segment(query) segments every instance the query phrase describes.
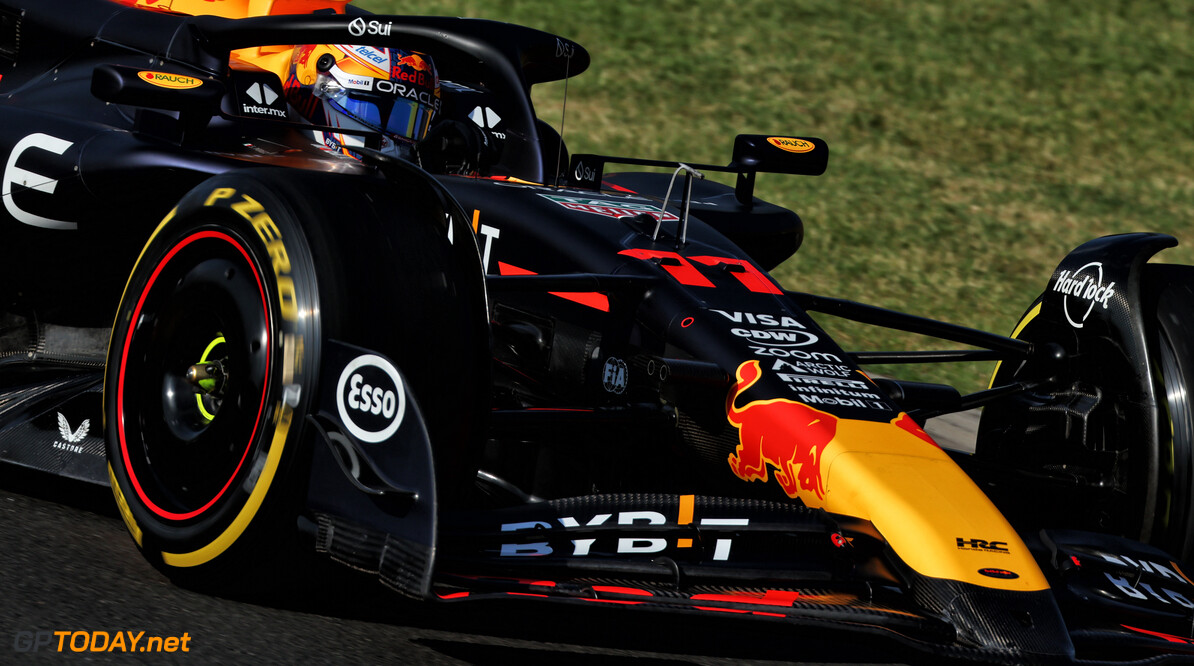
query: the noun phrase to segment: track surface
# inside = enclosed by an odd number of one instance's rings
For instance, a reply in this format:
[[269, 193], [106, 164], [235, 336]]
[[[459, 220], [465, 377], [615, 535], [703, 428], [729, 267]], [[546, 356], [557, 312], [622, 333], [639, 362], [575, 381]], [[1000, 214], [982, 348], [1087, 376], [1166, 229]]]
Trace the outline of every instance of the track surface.
[[[215, 597], [176, 587], [142, 559], [117, 516], [109, 491], [0, 465], [0, 663], [126, 662], [183, 663], [295, 663], [299, 662], [457, 664], [517, 663], [527, 666], [567, 663], [575, 665], [619, 663], [644, 665], [774, 663], [859, 665], [920, 663], [923, 659], [894, 643], [826, 630], [794, 629], [776, 624], [743, 622], [729, 616], [676, 618], [619, 607], [578, 609], [505, 602], [429, 606], [408, 604], [378, 585], [333, 565], [318, 569], [312, 580], [293, 582], [291, 590], [244, 598]], [[179, 644], [174, 653], [74, 652], [70, 647], [88, 648], [94, 632], [106, 632], [105, 644], [118, 632], [144, 632], [139, 648], [152, 636], [187, 638], [185, 653]], [[88, 632], [89, 636], [62, 634], [63, 652], [58, 651], [60, 637], [52, 632]]]

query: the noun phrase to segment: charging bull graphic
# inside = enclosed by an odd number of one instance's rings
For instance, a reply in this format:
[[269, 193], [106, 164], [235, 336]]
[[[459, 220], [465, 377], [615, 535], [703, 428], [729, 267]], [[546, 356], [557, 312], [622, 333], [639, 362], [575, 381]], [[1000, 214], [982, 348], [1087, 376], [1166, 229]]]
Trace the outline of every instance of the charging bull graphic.
[[891, 423], [912, 434], [934, 446], [940, 448], [940, 446], [915, 420], [906, 413], [901, 413], [897, 418], [892, 420]]
[[826, 448], [837, 440], [840, 449], [852, 441], [890, 440], [893, 435], [888, 429], [894, 426], [928, 444], [938, 446], [913, 418], [903, 412], [887, 423], [843, 419], [805, 404], [782, 398], [753, 401], [739, 408], [735, 401], [760, 379], [762, 372], [759, 361], [751, 360], [740, 365], [737, 371], [737, 382], [727, 398], [726, 411], [729, 422], [739, 430], [739, 444], [727, 459], [734, 474], [745, 481], [768, 480], [768, 465], [774, 468], [775, 479], [789, 497], [796, 498], [801, 491], [811, 492], [820, 500], [824, 500], [826, 491], [822, 470]]
[[737, 383], [727, 399], [726, 411], [729, 422], [738, 429], [740, 443], [728, 458], [731, 469], [740, 478], [747, 481], [768, 480], [767, 464], [775, 468], [775, 477], [787, 495], [795, 498], [801, 489], [813, 492], [819, 498], [825, 498], [820, 465], [824, 448], [833, 440], [837, 430], [838, 417], [801, 403], [785, 399], [758, 400], [741, 407], [734, 405], [736, 398], [757, 382], [761, 375], [760, 361], [752, 360], [741, 364], [737, 371]]

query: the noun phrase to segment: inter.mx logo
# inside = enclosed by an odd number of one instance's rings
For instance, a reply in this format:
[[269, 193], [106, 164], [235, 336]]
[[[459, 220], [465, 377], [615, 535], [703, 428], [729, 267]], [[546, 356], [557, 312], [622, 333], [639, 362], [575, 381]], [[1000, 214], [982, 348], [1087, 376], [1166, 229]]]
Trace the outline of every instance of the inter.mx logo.
[[279, 102], [280, 95], [267, 84], [260, 82], [254, 82], [245, 89], [246, 96], [252, 100], [253, 104], [242, 102], [242, 112], [248, 115], [270, 116], [285, 119], [287, 115], [284, 105]]

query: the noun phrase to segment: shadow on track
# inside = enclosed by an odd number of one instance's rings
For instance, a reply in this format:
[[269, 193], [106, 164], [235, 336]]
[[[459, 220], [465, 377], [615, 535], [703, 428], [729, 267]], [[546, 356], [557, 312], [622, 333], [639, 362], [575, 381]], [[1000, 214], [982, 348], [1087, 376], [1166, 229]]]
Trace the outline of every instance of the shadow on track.
[[[747, 621], [727, 614], [669, 615], [621, 606], [555, 606], [527, 601], [479, 601], [435, 604], [407, 601], [369, 577], [315, 556], [305, 561], [302, 575], [272, 582], [266, 590], [214, 596], [175, 586], [143, 560], [125, 531], [108, 489], [3, 466], [0, 470], [0, 534], [13, 568], [0, 573], [0, 640], [11, 645], [16, 631], [146, 631], [147, 635], [191, 635], [192, 653], [173, 658], [232, 663], [291, 663], [310, 660], [457, 664], [520, 663], [530, 665], [631, 663], [647, 666], [670, 664], [789, 663], [864, 664], [918, 663], [923, 659], [897, 643], [835, 630], [797, 628], [776, 622]], [[92, 660], [120, 661], [131, 655], [87, 654]]]

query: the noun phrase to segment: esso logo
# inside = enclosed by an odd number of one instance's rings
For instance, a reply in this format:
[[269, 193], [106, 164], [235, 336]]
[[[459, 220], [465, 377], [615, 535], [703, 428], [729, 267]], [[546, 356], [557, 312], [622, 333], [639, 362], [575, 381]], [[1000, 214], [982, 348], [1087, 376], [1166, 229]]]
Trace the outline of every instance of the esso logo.
[[362, 442], [379, 443], [391, 437], [401, 425], [405, 410], [405, 394], [401, 377], [397, 370], [388, 360], [376, 355], [369, 354], [357, 357], [346, 365], [340, 376], [336, 391], [338, 412], [342, 422], [349, 432]]

